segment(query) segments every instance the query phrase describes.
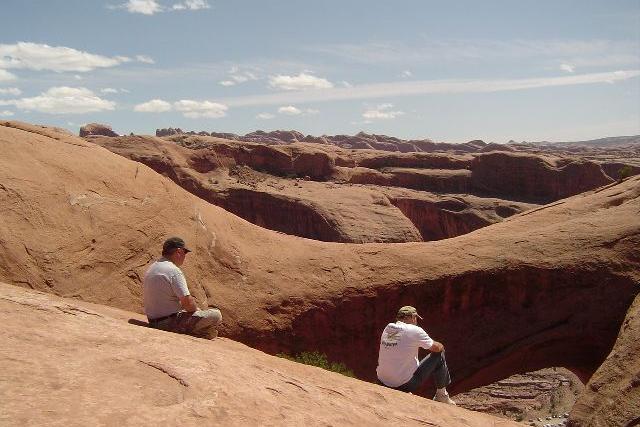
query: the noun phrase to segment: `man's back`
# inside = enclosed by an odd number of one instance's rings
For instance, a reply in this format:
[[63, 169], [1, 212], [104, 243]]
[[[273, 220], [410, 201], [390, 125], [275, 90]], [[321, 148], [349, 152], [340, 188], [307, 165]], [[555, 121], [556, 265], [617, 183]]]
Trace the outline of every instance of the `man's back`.
[[181, 310], [180, 298], [190, 294], [182, 271], [172, 262], [165, 258], [161, 258], [150, 266], [144, 277], [143, 297], [145, 312], [148, 319], [156, 319], [173, 314]]
[[389, 323], [385, 328], [381, 336], [377, 374], [378, 378], [386, 385], [392, 387], [397, 387], [409, 381], [418, 366], [418, 348], [421, 347], [427, 349], [431, 347], [434, 342], [421, 327], [399, 321], [395, 323]]

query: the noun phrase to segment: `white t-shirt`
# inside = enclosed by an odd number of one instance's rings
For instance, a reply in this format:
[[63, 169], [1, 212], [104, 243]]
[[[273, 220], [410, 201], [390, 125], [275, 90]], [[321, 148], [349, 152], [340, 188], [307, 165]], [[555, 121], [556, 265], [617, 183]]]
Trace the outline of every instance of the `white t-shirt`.
[[160, 258], [149, 267], [144, 277], [143, 284], [143, 297], [145, 312], [149, 320], [167, 316], [177, 312], [181, 310], [180, 298], [190, 295], [185, 278], [181, 270], [172, 262], [164, 258]]
[[404, 384], [410, 380], [418, 366], [418, 351], [419, 347], [428, 349], [432, 346], [434, 342], [422, 328], [418, 326], [398, 321], [395, 323], [389, 323], [385, 328], [381, 337], [377, 373], [378, 378], [381, 382], [390, 387], [398, 387]]

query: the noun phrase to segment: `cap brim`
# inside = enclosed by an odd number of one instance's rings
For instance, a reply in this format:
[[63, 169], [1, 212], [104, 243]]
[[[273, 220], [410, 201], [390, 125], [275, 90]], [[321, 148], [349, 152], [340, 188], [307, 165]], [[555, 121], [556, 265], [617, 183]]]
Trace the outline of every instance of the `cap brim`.
[[183, 250], [187, 253], [192, 252], [191, 250], [185, 247], [183, 247]]

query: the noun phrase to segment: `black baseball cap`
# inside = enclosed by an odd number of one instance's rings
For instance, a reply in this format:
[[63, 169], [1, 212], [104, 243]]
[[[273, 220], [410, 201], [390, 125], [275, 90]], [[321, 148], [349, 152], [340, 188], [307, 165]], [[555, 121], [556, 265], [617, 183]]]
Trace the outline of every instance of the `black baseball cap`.
[[182, 248], [183, 249], [187, 252], [191, 252], [191, 250], [187, 248], [185, 243], [183, 239], [179, 237], [171, 237], [166, 240], [165, 241], [163, 245], [163, 254], [171, 251], [178, 248]]

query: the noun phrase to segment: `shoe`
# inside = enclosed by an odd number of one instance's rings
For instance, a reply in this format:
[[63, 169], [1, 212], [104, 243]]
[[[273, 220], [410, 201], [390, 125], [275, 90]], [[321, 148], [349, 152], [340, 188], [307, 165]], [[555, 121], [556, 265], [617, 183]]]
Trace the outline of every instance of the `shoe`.
[[456, 403], [449, 397], [448, 393], [442, 393], [436, 392], [436, 393], [433, 399], [435, 401], [447, 404], [456, 405]]
[[206, 338], [210, 340], [214, 340], [218, 336], [218, 332], [217, 329], [213, 329], [208, 332]]
[[217, 329], [213, 329], [206, 330], [194, 335], [195, 336], [201, 338], [210, 340], [214, 340], [218, 335], [218, 333]]

